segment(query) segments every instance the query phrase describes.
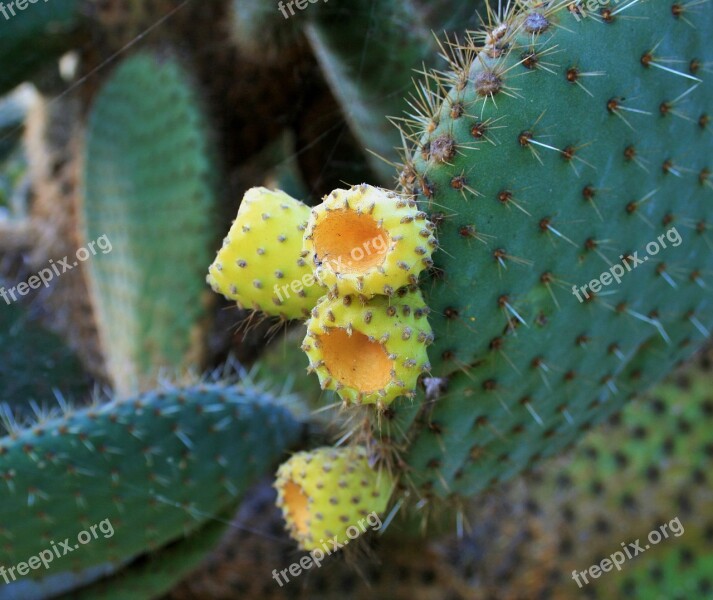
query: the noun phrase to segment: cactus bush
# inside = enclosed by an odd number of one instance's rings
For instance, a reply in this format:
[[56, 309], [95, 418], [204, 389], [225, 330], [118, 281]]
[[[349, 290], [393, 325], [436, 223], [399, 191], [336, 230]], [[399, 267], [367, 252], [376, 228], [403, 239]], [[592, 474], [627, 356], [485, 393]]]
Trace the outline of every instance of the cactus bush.
[[[108, 5], [91, 0], [61, 5], [93, 42], [91, 49], [64, 39], [57, 52], [33, 52], [33, 67], [18, 70], [27, 81], [45, 66], [44, 93], [66, 78], [72, 96], [68, 130], [82, 134], [58, 153], [43, 146], [49, 135], [30, 135], [30, 163], [67, 185], [35, 185], [33, 224], [39, 239], [31, 257], [8, 241], [0, 245], [0, 276], [21, 279], [17, 256], [31, 266], [56, 257], [47, 252], [110, 238], [112, 250], [87, 262], [73, 293], [100, 335], [101, 357], [79, 347], [84, 365], [108, 391], [85, 408], [64, 401], [64, 395], [86, 397], [84, 373], [44, 362], [53, 389], [62, 410], [39, 410], [38, 367], [63, 341], [32, 336], [0, 364], [0, 376], [14, 384], [0, 442], [0, 566], [15, 575], [0, 597], [123, 597], [159, 598], [224, 534], [232, 512], [262, 477], [269, 476], [293, 548], [316, 552], [327, 538], [342, 538], [369, 514], [378, 515], [383, 542], [365, 534], [350, 559], [370, 545], [417, 569], [425, 562], [404, 551], [418, 534], [471, 524], [475, 531], [455, 548], [472, 570], [463, 575], [439, 565], [437, 594], [566, 597], [578, 584], [549, 560], [583, 568], [600, 561], [616, 529], [633, 536], [679, 513], [686, 518], [689, 571], [679, 572], [676, 544], [648, 554], [657, 574], [652, 585], [706, 595], [709, 558], [706, 505], [683, 488], [704, 479], [710, 444], [705, 432], [707, 375], [694, 371], [689, 388], [660, 387], [667, 410], [636, 410], [637, 398], [706, 344], [713, 326], [711, 221], [710, 38], [713, 18], [708, 1], [625, 0], [613, 6], [566, 0], [455, 3], [449, 0], [311, 5], [283, 20], [282, 8], [219, 0], [209, 6], [168, 0], [145, 7], [131, 0]], [[21, 562], [102, 522], [112, 522], [112, 536], [73, 550], [48, 573]], [[590, 585], [588, 594], [654, 596], [648, 575], [631, 563], [626, 581], [616, 577]], [[304, 585], [309, 597], [335, 597], [342, 592], [314, 577]], [[548, 548], [547, 559], [512, 574], [523, 551], [531, 555]], [[606, 420], [624, 424], [634, 436], [588, 431]], [[29, 299], [50, 323], [58, 307], [39, 294]], [[501, 528], [474, 551], [467, 545], [489, 526]], [[572, 447], [572, 465], [543, 461]], [[576, 551], [565, 543], [576, 536], [597, 538]], [[257, 598], [282, 593], [267, 577]], [[19, 22], [11, 37], [24, 49], [28, 36]], [[213, 570], [214, 591], [233, 577]], [[26, 305], [0, 315], [13, 324]], [[55, 53], [69, 51], [56, 78]], [[61, 227], [47, 228], [52, 215], [66, 215]], [[406, 90], [419, 67], [420, 80], [409, 97]], [[39, 2], [31, 18], [47, 23]], [[250, 365], [270, 387], [255, 384]], [[37, 412], [35, 422], [12, 417]], [[264, 354], [266, 342], [287, 332]]]

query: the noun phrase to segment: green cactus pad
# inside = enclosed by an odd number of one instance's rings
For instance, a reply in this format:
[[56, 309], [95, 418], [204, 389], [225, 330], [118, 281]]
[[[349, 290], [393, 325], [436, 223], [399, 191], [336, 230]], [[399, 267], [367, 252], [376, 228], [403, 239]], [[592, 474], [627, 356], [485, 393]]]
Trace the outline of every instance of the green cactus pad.
[[[256, 480], [269, 471], [301, 434], [301, 425], [270, 396], [249, 387], [208, 384], [185, 388], [171, 388], [66, 414], [0, 440], [0, 484], [4, 490], [0, 514], [0, 564], [9, 568], [66, 539], [78, 546], [65, 555], [66, 547], [58, 546], [63, 555], [53, 561], [51, 568], [80, 571], [96, 565], [118, 564], [137, 555], [157, 549], [199, 528], [202, 524], [235, 505], [241, 494]], [[75, 544], [79, 534], [108, 519], [115, 534], [104, 536], [111, 528], [106, 524], [86, 546]], [[43, 577], [44, 569], [31, 571], [29, 577]]]
[[60, 597], [60, 600], [92, 600], [99, 598], [106, 600], [123, 600], [129, 597], [133, 600], [148, 600], [161, 598], [185, 577], [197, 568], [226, 532], [226, 524], [220, 521], [209, 523], [186, 538], [175, 542], [155, 553], [139, 559], [134, 563], [113, 576], [99, 581], [89, 586]]
[[[450, 73], [430, 76], [430, 83], [449, 91], [428, 106], [414, 126], [415, 147], [401, 175], [405, 191], [414, 194], [439, 228], [440, 251], [434, 255], [435, 268], [422, 287], [431, 310], [435, 342], [429, 351], [435, 378], [451, 378], [439, 400], [427, 403], [411, 433], [412, 445], [407, 457], [412, 481], [424, 494], [472, 494], [510, 476], [575, 441], [584, 429], [614, 413], [628, 398], [643, 391], [704, 342], [713, 326], [711, 227], [713, 212], [710, 160], [713, 143], [707, 113], [713, 104], [712, 76], [702, 67], [711, 60], [710, 34], [713, 29], [713, 15], [708, 4], [673, 10], [670, 2], [631, 2], [585, 17], [577, 16], [562, 3], [527, 3], [491, 21], [492, 27], [454, 49]], [[630, 271], [623, 266], [619, 285], [610, 274], [606, 285], [579, 303], [571, 288], [587, 284], [634, 252], [642, 263]], [[414, 410], [404, 406], [401, 410], [407, 422]]]
[[[600, 430], [589, 432], [570, 454], [542, 464], [535, 471], [469, 503], [465, 519], [473, 525], [473, 533], [461, 542], [448, 544], [453, 567], [485, 597], [495, 593], [498, 597], [595, 598], [603, 599], [618, 598], [701, 598], [710, 596], [710, 569], [713, 559], [713, 512], [709, 497], [711, 460], [713, 455], [710, 432], [713, 419], [710, 361], [695, 365], [656, 388], [644, 398], [633, 401]], [[621, 569], [604, 564], [608, 570], [596, 578], [580, 574], [616, 553]], [[572, 571], [580, 572], [578, 585]], [[630, 551], [630, 559], [623, 550], [622, 544]]]
[[114, 385], [123, 396], [152, 387], [160, 368], [178, 372], [190, 365], [200, 365], [202, 341], [210, 293], [204, 286], [204, 266], [210, 263], [216, 238], [213, 217], [216, 211], [216, 197], [213, 190], [215, 166], [211, 161], [210, 145], [197, 94], [182, 67], [173, 59], [145, 53], [133, 56], [120, 65], [96, 97], [89, 119], [84, 156], [83, 188], [84, 232], [87, 243], [106, 235], [114, 249], [94, 257], [87, 263], [103, 348]]

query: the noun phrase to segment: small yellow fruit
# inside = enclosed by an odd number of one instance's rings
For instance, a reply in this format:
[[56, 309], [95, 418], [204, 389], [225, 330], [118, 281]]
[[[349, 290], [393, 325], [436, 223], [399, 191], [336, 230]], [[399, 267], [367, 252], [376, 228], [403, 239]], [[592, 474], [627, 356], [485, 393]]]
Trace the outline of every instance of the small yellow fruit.
[[334, 548], [331, 542], [334, 538], [341, 544], [347, 543], [374, 526], [382, 524], [379, 515], [385, 511], [394, 485], [392, 478], [385, 470], [375, 471], [369, 465], [366, 450], [362, 447], [331, 448], [324, 447], [308, 452], [297, 453], [279, 467], [274, 485], [278, 493], [277, 505], [281, 508], [289, 532], [303, 550], [313, 550], [325, 547], [331, 552]]
[[314, 309], [307, 323], [307, 333], [302, 346], [310, 360], [310, 369], [317, 373], [323, 389], [335, 390], [345, 402], [360, 404], [376, 403], [381, 408], [400, 396], [413, 397], [418, 377], [430, 369], [426, 347], [434, 340], [427, 316], [429, 312], [420, 291], [402, 293], [394, 297], [376, 296], [368, 300], [350, 295], [339, 298], [325, 296]]
[[246, 194], [240, 206], [237, 217], [232, 226], [214, 263], [210, 266], [207, 281], [215, 291], [236, 302], [242, 308], [251, 308], [269, 315], [288, 319], [307, 318], [324, 291], [315, 280], [312, 269], [302, 252], [303, 235], [310, 212], [309, 207], [281, 191], [271, 191], [264, 188], [252, 188]]
[[304, 240], [304, 249], [315, 266], [316, 277], [336, 295], [357, 293], [370, 297], [376, 295], [392, 296], [399, 288], [408, 285], [417, 285], [419, 273], [432, 265], [431, 255], [437, 245], [432, 224], [428, 221], [424, 212], [419, 211], [414, 201], [405, 199], [397, 194], [364, 184], [345, 190], [337, 189], [325, 198], [323, 203], [312, 210]]

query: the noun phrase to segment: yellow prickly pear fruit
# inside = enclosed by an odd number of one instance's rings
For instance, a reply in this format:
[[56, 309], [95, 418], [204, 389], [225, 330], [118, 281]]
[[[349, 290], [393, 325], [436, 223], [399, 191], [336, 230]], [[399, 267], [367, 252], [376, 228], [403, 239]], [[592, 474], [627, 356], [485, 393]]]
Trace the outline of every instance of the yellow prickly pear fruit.
[[433, 226], [427, 219], [425, 213], [418, 210], [416, 203], [391, 192], [363, 184], [347, 190], [336, 190], [326, 197], [322, 204], [312, 209], [304, 239], [304, 249], [315, 266], [315, 276], [336, 295], [358, 293], [368, 297], [379, 295], [392, 296], [400, 287], [418, 284], [418, 277], [422, 270], [432, 266], [431, 254], [437, 246]]
[[380, 515], [386, 510], [394, 484], [390, 475], [384, 470], [376, 471], [370, 467], [366, 451], [363, 447], [350, 447], [340, 448], [325, 447], [306, 452], [297, 453], [279, 467], [275, 483], [278, 494], [277, 504], [281, 509], [289, 532], [303, 550], [326, 548], [330, 552], [340, 545], [345, 545], [368, 529], [381, 525]]
[[303, 235], [310, 212], [309, 207], [281, 191], [273, 191], [259, 187], [248, 190], [242, 202], [237, 216], [214, 262], [210, 267], [207, 281], [215, 291], [236, 302], [242, 308], [251, 308], [269, 315], [289, 319], [306, 318], [324, 291], [316, 282], [310, 265], [302, 254]]
[[307, 333], [302, 346], [310, 360], [310, 369], [318, 374], [322, 388], [336, 391], [345, 402], [360, 404], [376, 403], [381, 409], [400, 396], [413, 397], [419, 375], [430, 369], [426, 347], [434, 340], [427, 316], [429, 311], [419, 291], [410, 291], [394, 297], [376, 296], [367, 300], [362, 297], [350, 295], [339, 298], [330, 295], [323, 298], [313, 310], [307, 325]]

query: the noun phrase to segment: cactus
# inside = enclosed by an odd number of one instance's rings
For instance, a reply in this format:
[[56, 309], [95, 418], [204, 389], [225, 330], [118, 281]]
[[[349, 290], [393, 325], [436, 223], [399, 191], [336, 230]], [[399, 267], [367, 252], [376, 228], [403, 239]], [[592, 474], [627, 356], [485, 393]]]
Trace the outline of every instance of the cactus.
[[188, 575], [199, 566], [209, 552], [226, 532], [226, 525], [220, 521], [206, 523], [200, 530], [186, 538], [173, 543], [159, 552], [142, 558], [113, 576], [61, 597], [60, 600], [90, 600], [99, 597], [105, 600], [121, 600], [129, 596], [135, 600], [147, 600], [164, 597], [180, 580]]
[[[500, 575], [519, 562], [507, 532], [551, 531], [534, 541], [547, 555], [514, 584], [512, 596], [550, 595], [562, 573], [551, 560], [583, 568], [608, 547], [597, 533], [614, 530], [599, 509], [615, 510], [629, 492], [651, 491], [664, 469], [671, 478], [633, 518], [617, 514], [620, 532], [650, 530], [661, 510], [686, 512], [695, 532], [686, 541], [688, 572], [672, 573], [683, 555], [673, 544], [650, 554], [656, 578], [631, 563], [626, 583], [615, 577], [598, 588], [611, 595], [655, 594], [664, 589], [706, 595], [710, 552], [701, 471], [667, 461], [673, 451], [689, 452], [691, 463], [706, 464], [711, 445], [690, 422], [698, 408], [675, 405], [676, 425], [685, 428], [685, 444], [665, 439], [630, 447], [610, 429], [602, 438], [586, 437], [597, 452], [576, 457], [570, 471], [549, 471], [498, 492], [494, 486], [570, 446], [700, 347], [711, 329], [710, 164], [708, 5], [628, 0], [594, 11], [580, 0], [527, 0], [489, 5], [482, 30], [453, 37], [452, 31], [478, 3], [408, 0], [340, 6], [319, 2], [280, 29], [265, 10], [227, 0], [190, 6], [167, 0], [148, 7], [134, 1], [92, 5], [94, 50], [81, 49], [77, 82], [88, 83], [73, 97], [69, 131], [87, 130], [81, 158], [83, 197], [75, 208], [40, 192], [34, 215], [67, 214], [62, 241], [72, 240], [73, 214], [80, 210], [82, 246], [105, 236], [113, 249], [86, 262], [92, 306], [116, 399], [84, 409], [43, 413], [30, 429], [5, 418], [8, 435], [0, 441], [0, 482], [7, 490], [0, 511], [0, 564], [17, 562], [110, 516], [117, 535], [67, 555], [65, 572], [40, 582], [35, 593], [58, 593], [111, 572], [118, 575], [80, 591], [86, 596], [119, 594], [130, 587], [146, 597], [166, 591], [171, 579], [162, 570], [183, 572], [220, 533], [217, 523], [296, 440], [302, 428], [296, 417], [252, 387], [192, 386], [150, 392], [164, 369], [180, 384], [186, 372], [223, 367], [231, 348], [251, 362], [264, 342], [207, 335], [216, 299], [202, 281], [219, 241], [211, 219], [222, 212], [213, 184], [224, 171], [225, 198], [239, 199], [247, 186], [267, 182], [253, 170], [294, 161], [306, 185], [299, 198], [317, 197], [370, 167], [386, 184], [393, 145], [406, 139], [398, 191], [363, 186], [337, 190], [313, 211], [277, 192], [250, 192], [208, 278], [215, 290], [244, 305], [287, 319], [308, 317], [306, 330], [294, 327], [313, 372], [308, 401], [297, 410], [314, 436], [277, 472], [278, 501], [300, 548], [316, 550], [324, 537], [345, 536], [349, 523], [372, 512], [404, 515], [403, 528], [468, 512], [481, 532], [495, 523], [504, 531], [477, 548], [480, 596], [499, 592]], [[558, 538], [572, 490], [585, 487], [597, 498], [577, 497], [584, 517], [575, 524], [590, 538], [574, 553]], [[39, 161], [64, 198], [71, 196], [74, 149], [66, 142], [63, 153]], [[428, 63], [399, 130], [385, 128], [387, 115], [402, 112], [402, 91], [421, 59]], [[383, 231], [390, 243], [337, 269], [331, 259], [346, 256]], [[264, 202], [291, 206], [298, 218], [262, 218]], [[252, 155], [280, 137], [295, 143], [284, 156]], [[273, 300], [280, 279], [303, 282], [303, 291]], [[112, 69], [116, 53], [139, 39], [146, 45]], [[343, 121], [360, 143], [388, 159], [382, 166], [355, 145]], [[271, 357], [269, 378], [280, 381], [289, 367]], [[635, 431], [662, 428], [661, 415], [649, 415]], [[212, 150], [211, 124], [222, 140], [220, 168]], [[451, 61], [446, 70], [430, 71], [439, 50]], [[429, 29], [449, 29], [445, 42], [433, 42]], [[263, 38], [232, 45], [229, 28], [237, 35]], [[317, 380], [344, 403], [316, 391]], [[551, 476], [577, 482], [563, 491]], [[214, 42], [206, 45], [207, 25], [216, 25]], [[27, 588], [0, 588], [0, 594], [26, 593]], [[613, 460], [606, 452], [609, 442], [621, 448]], [[376, 496], [361, 497], [362, 479]], [[469, 582], [450, 582], [467, 596]], [[138, 557], [156, 559], [156, 573]], [[244, 21], [225, 18], [232, 6]], [[81, 286], [72, 287], [82, 307]]]
[[128, 59], [120, 65], [95, 99], [89, 119], [84, 158], [83, 188], [84, 236], [87, 243], [106, 235], [112, 246], [112, 251], [89, 261], [90, 286], [98, 316], [102, 345], [115, 388], [124, 395], [153, 387], [160, 367], [179, 373], [192, 365], [201, 365], [202, 340], [208, 317], [206, 309], [210, 294], [202, 285], [204, 269], [210, 260], [210, 248], [215, 237], [213, 218], [216, 202], [210, 145], [196, 90], [182, 67], [173, 59], [143, 52]]
[[[10, 567], [64, 539], [77, 540], [79, 532], [108, 520], [114, 533], [109, 536], [107, 524], [90, 548], [61, 549], [63, 569], [78, 571], [106, 563], [117, 564], [150, 550], [155, 550], [198, 529], [205, 521], [234, 506], [245, 489], [270, 469], [273, 463], [299, 438], [301, 426], [284, 407], [254, 387], [206, 384], [148, 392], [131, 400], [120, 400], [67, 413], [62, 417], [42, 421], [30, 428], [17, 430], [0, 440], [0, 478], [6, 491], [0, 511], [0, 564]], [[33, 577], [42, 577], [41, 571], [32, 571]]]
[[[381, 401], [373, 439], [383, 441], [379, 456], [406, 461], [405, 479], [426, 496], [471, 495], [572, 444], [583, 428], [603, 420], [685, 358], [706, 338], [713, 319], [710, 301], [702, 292], [712, 256], [706, 250], [709, 212], [703, 205], [709, 171], [701, 158], [684, 170], [676, 158], [692, 147], [700, 158], [710, 149], [705, 107], [712, 88], [694, 74], [663, 68], [665, 51], [699, 74], [704, 36], [691, 40], [665, 32], [677, 15], [650, 3], [629, 2], [619, 9], [626, 17], [604, 12], [604, 18], [587, 20], [561, 3], [542, 6], [527, 2], [497, 14], [489, 28], [451, 46], [451, 72], [428, 74], [426, 85], [433, 85], [407, 136], [415, 142], [401, 176], [403, 191], [415, 198], [438, 226], [441, 250], [423, 290], [434, 317], [431, 379], [423, 382], [430, 401], [409, 406], [402, 401], [387, 413], [386, 430], [381, 430], [384, 406], [400, 395], [411, 396], [412, 384], [387, 392], [391, 372], [369, 348], [374, 332], [351, 337], [353, 300], [338, 302], [354, 279], [360, 292], [390, 294], [411, 280], [391, 276], [393, 287], [368, 287], [372, 262], [367, 261], [363, 280], [343, 276], [324, 264], [376, 230], [325, 211], [342, 207], [339, 191], [311, 216], [304, 247], [313, 257], [318, 278], [332, 287], [311, 318], [304, 346], [324, 388], [334, 389], [349, 403]], [[658, 119], [624, 103], [625, 91], [635, 85], [645, 91], [642, 101], [659, 108]], [[571, 299], [559, 293], [565, 282], [589, 281], [607, 266], [608, 282], [591, 283], [591, 294], [575, 284]], [[672, 89], [692, 104], [696, 120], [681, 118], [673, 100], [662, 100]], [[630, 15], [644, 17], [622, 43], [613, 44]], [[330, 344], [321, 338], [330, 321], [347, 333]], [[660, 159], [658, 170], [648, 169], [640, 158], [642, 146]], [[364, 214], [359, 197], [346, 201], [358, 220]], [[665, 249], [670, 253], [634, 273], [632, 269]], [[628, 121], [650, 116], [646, 131], [639, 131]], [[637, 277], [645, 277], [657, 295], [643, 294]], [[607, 67], [606, 85], [587, 78]], [[550, 194], [556, 188], [566, 197], [553, 207]], [[615, 280], [619, 287], [610, 294], [598, 292]], [[613, 186], [618, 200], [601, 203]], [[614, 265], [611, 251], [621, 252], [623, 263]], [[388, 236], [396, 226], [378, 220]], [[679, 228], [691, 231], [685, 247]], [[418, 362], [413, 355], [393, 351], [407, 360]], [[596, 132], [603, 134], [592, 141], [583, 137]], [[649, 256], [636, 261], [644, 246]], [[563, 62], [550, 63], [556, 53]]]
[[[713, 412], [710, 396], [711, 373], [709, 360], [700, 367], [694, 365], [654, 389], [647, 397], [631, 402], [604, 427], [587, 433], [576, 447], [565, 456], [544, 463], [531, 473], [471, 503], [465, 518], [474, 525], [472, 533], [462, 542], [451, 541], [445, 557], [467, 584], [476, 584], [482, 596], [569, 598], [642, 598], [705, 597], [709, 589], [706, 583], [713, 558], [713, 515], [708, 497], [708, 468], [713, 450], [709, 434]], [[598, 578], [574, 576], [615, 553], [621, 568], [611, 567]], [[515, 546], [524, 538], [538, 552], [522, 553]], [[648, 534], [656, 529], [662, 537], [656, 544], [649, 541]], [[640, 540], [639, 553], [627, 544]], [[621, 543], [633, 554], [630, 560]]]
[[[431, 277], [422, 283], [426, 302], [431, 308], [435, 341], [429, 352], [436, 389], [447, 385], [447, 392], [420, 412], [409, 406], [400, 407], [399, 429], [416, 419], [406, 460], [412, 480], [422, 493], [440, 496], [473, 494], [572, 444], [582, 430], [614, 413], [626, 399], [645, 390], [704, 341], [713, 325], [710, 296], [704, 292], [711, 267], [708, 233], [712, 216], [707, 158], [712, 148], [705, 110], [711, 105], [713, 86], [700, 67], [707, 55], [706, 33], [713, 27], [710, 10], [694, 31], [664, 3], [628, 2], [599, 18], [581, 18], [559, 2], [541, 7], [531, 2], [500, 15], [490, 28], [453, 47], [451, 72], [429, 78], [445, 91], [440, 101], [425, 107], [414, 128], [415, 151], [407, 159], [401, 182], [437, 223], [440, 248]], [[587, 299], [580, 288], [606, 270], [609, 289], [599, 283]], [[482, 38], [487, 46], [476, 55], [476, 42]], [[617, 256], [632, 256], [623, 267]]]
[[315, 6], [305, 17], [307, 21], [304, 31], [335, 96], [344, 108], [345, 117], [352, 131], [363, 146], [371, 152], [368, 158], [371, 167], [384, 185], [390, 185], [393, 180], [393, 171], [389, 163], [397, 160], [396, 148], [400, 146], [401, 139], [398, 132], [391, 127], [387, 117], [396, 117], [403, 112], [403, 95], [410, 88], [414, 69], [426, 64], [433, 67], [438, 51], [436, 40], [432, 32], [464, 26], [475, 14], [475, 4], [470, 2], [433, 11], [412, 0], [387, 0], [376, 3], [365, 0], [358, 0], [349, 6], [328, 4]]
[[247, 192], [242, 202], [236, 219], [216, 259], [209, 269], [208, 282], [217, 293], [237, 302], [239, 307], [245, 307], [285, 319], [303, 318], [308, 315], [322, 294], [302, 251], [302, 239], [309, 215], [309, 207], [282, 192], [272, 192], [264, 188], [253, 188]]
[[275, 485], [278, 493], [278, 505], [282, 510], [289, 531], [303, 550], [315, 550], [324, 547], [331, 551], [330, 539], [345, 545], [358, 536], [353, 534], [353, 529], [362, 532], [359, 527], [371, 513], [382, 514], [385, 510], [393, 488], [392, 478], [384, 471], [378, 472], [370, 467], [366, 450], [359, 447], [342, 448], [319, 448], [312, 451], [295, 454], [278, 469]]

